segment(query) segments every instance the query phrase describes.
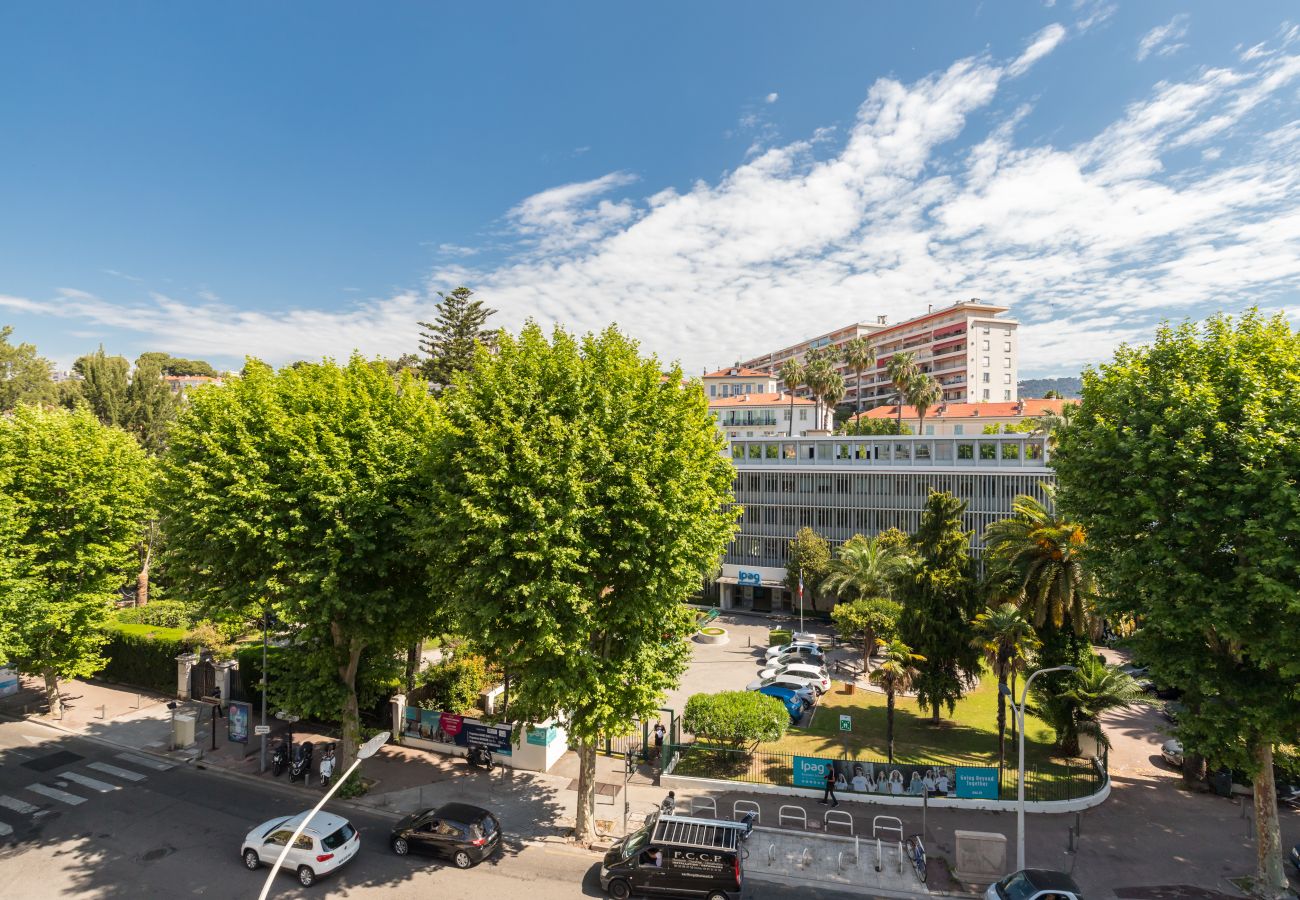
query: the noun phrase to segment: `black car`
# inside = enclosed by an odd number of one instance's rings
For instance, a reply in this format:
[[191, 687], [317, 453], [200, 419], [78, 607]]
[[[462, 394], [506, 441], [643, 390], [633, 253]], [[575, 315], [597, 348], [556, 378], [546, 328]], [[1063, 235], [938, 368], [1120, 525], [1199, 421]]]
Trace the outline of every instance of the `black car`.
[[501, 844], [500, 822], [487, 810], [467, 804], [451, 803], [435, 809], [428, 809], [409, 815], [396, 823], [391, 832], [390, 845], [397, 855], [402, 856], [412, 853], [439, 856], [450, 859], [459, 869], [467, 869], [491, 855]]

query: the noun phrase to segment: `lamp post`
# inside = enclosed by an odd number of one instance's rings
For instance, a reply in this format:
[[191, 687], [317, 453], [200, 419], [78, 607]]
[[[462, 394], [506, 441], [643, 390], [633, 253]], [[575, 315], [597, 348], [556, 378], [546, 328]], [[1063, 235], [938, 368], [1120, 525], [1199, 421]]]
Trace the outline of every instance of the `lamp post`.
[[1012, 707], [1017, 719], [1018, 733], [1018, 758], [1017, 825], [1017, 871], [1025, 869], [1024, 817], [1025, 813], [1025, 755], [1024, 750], [1025, 736], [1025, 705], [1030, 685], [1037, 676], [1050, 673], [1078, 671], [1076, 666], [1063, 665], [1034, 671], [1029, 675], [1024, 684], [1018, 705], [1011, 691], [1005, 684], [1000, 684], [999, 691], [1012, 700]]
[[263, 637], [260, 691], [261, 697], [261, 719], [260, 752], [259, 773], [265, 773], [267, 766], [267, 692], [268, 688], [267, 667], [267, 655], [269, 620], [269, 604], [264, 599], [263, 606]]
[[336, 780], [322, 798], [299, 825], [281, 851], [269, 873], [267, 879], [259, 896], [259, 900], [266, 900], [274, 879], [288, 852], [294, 845], [313, 817], [333, 795], [359, 765], [361, 761], [374, 755], [390, 739], [390, 732], [382, 732], [368, 741], [358, 749], [356, 758], [348, 769]]

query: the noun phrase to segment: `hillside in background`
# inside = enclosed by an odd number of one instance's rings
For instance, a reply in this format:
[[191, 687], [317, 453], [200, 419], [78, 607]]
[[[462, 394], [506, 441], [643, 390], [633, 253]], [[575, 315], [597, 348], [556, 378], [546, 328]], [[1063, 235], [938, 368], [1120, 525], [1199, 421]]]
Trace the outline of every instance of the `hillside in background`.
[[1018, 383], [1018, 395], [1023, 398], [1041, 398], [1048, 390], [1055, 390], [1064, 398], [1078, 398], [1081, 393], [1082, 382], [1080, 377], [1058, 377], [1052, 378], [1024, 379]]

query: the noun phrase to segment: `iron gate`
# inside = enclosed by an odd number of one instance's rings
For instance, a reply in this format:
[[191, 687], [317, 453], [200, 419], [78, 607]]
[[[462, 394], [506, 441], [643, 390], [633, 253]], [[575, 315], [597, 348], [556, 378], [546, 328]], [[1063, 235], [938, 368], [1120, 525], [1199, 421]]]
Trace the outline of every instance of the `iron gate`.
[[658, 711], [663, 714], [655, 720], [635, 720], [632, 732], [621, 736], [602, 736], [597, 742], [597, 752], [613, 758], [626, 758], [629, 752], [638, 753], [642, 759], [646, 759], [647, 748], [653, 746], [652, 730], [656, 720], [664, 722], [667, 733], [665, 737], [665, 745], [679, 743], [679, 735], [677, 717], [674, 710], [663, 708]]
[[216, 678], [215, 667], [210, 658], [201, 660], [191, 668], [190, 679], [190, 697], [195, 700], [212, 697], [216, 690]]

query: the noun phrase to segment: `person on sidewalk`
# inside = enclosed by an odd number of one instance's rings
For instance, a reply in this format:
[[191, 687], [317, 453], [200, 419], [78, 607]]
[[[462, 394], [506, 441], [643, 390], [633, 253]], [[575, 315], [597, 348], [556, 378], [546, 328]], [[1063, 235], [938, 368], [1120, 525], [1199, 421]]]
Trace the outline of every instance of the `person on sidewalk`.
[[658, 765], [662, 756], [662, 748], [666, 734], [666, 730], [661, 721], [657, 721], [653, 729], [654, 751], [654, 762]]
[[830, 804], [833, 806], [838, 806], [839, 802], [835, 795], [836, 781], [836, 775], [833, 766], [828, 764], [825, 771], [825, 789], [823, 798], [818, 802], [821, 804]]

